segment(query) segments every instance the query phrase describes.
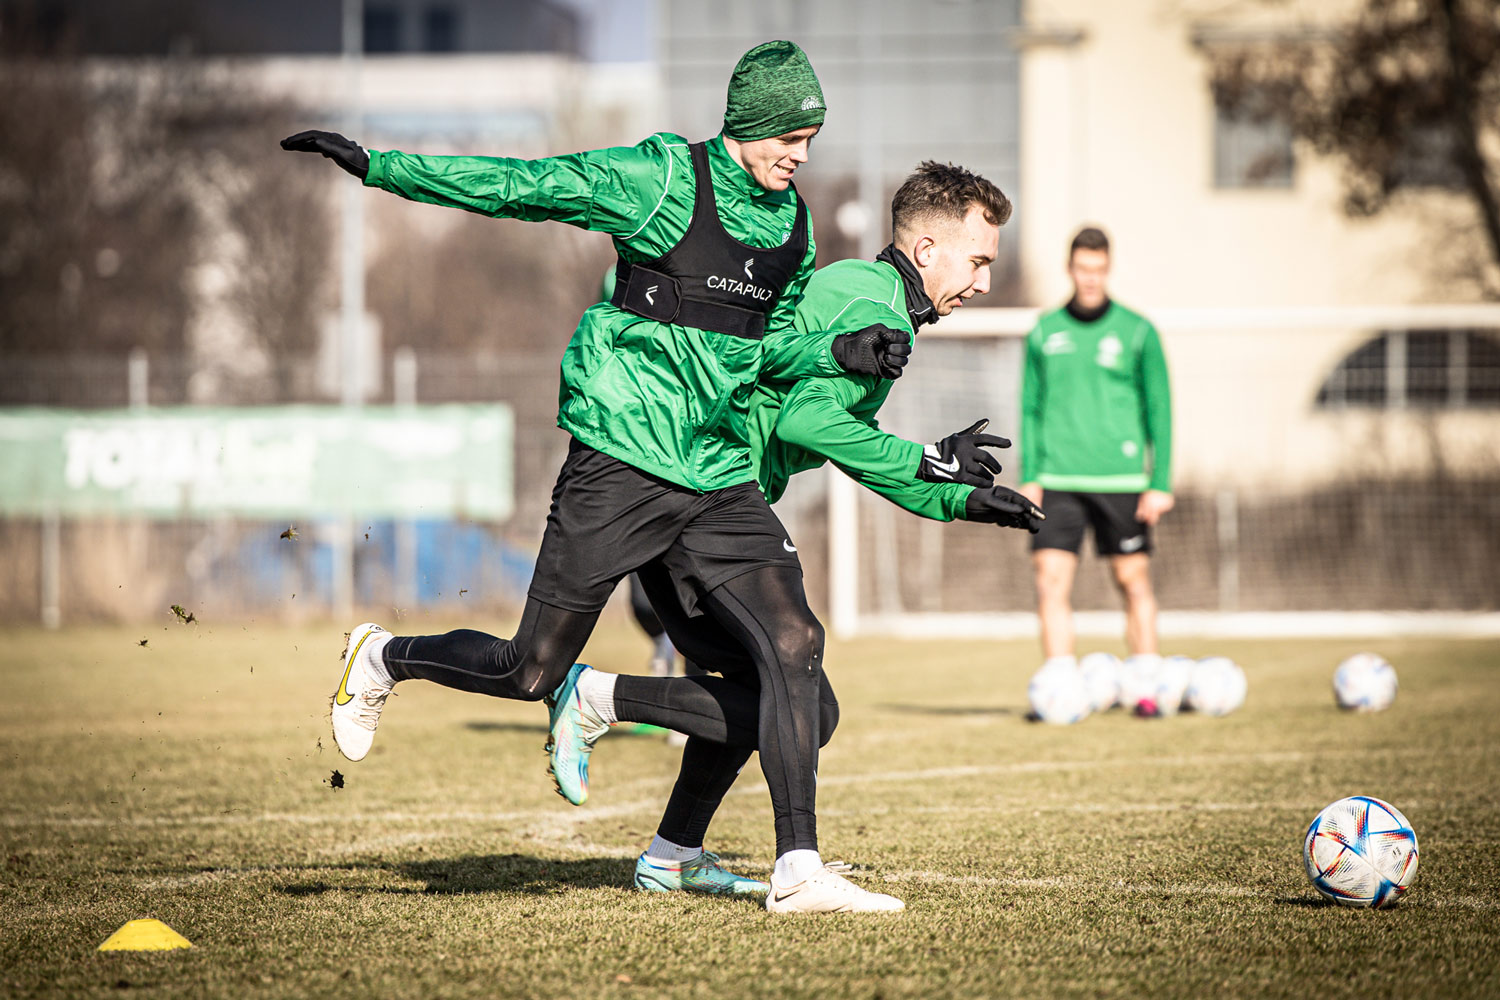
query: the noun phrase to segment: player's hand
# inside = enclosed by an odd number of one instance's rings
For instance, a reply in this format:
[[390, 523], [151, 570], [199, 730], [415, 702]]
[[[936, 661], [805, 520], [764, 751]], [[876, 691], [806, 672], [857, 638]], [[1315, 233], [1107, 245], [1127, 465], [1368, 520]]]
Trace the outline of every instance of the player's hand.
[[881, 324], [876, 324], [855, 332], [835, 337], [830, 348], [835, 361], [846, 371], [889, 379], [899, 378], [911, 352], [911, 334], [905, 331], [892, 329]]
[[1021, 485], [1018, 492], [1034, 505], [1041, 507], [1044, 497], [1044, 489], [1038, 482], [1030, 482]]
[[283, 139], [280, 144], [284, 150], [320, 153], [330, 159], [347, 172], [363, 180], [368, 173], [369, 157], [365, 150], [356, 143], [337, 133], [314, 130], [307, 130]]
[[1172, 494], [1157, 490], [1147, 490], [1140, 495], [1135, 515], [1136, 520], [1149, 526], [1155, 526], [1163, 515], [1171, 510], [1175, 505], [1175, 500]]
[[1003, 486], [994, 486], [987, 489], [974, 489], [965, 502], [965, 520], [1027, 530], [1034, 535], [1038, 532], [1045, 515], [1040, 508], [1033, 504], [1020, 493]]
[[992, 486], [995, 475], [1002, 471], [1002, 466], [985, 448], [989, 447], [1006, 448], [1011, 446], [1010, 439], [980, 433], [989, 423], [983, 418], [964, 430], [948, 436], [935, 444], [925, 447], [917, 473], [919, 479], [929, 482], [956, 482], [979, 487]]

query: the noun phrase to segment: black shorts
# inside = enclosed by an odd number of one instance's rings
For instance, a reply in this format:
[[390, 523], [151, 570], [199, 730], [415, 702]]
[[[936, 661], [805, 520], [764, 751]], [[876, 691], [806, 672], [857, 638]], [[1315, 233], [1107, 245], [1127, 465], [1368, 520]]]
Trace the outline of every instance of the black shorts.
[[795, 548], [755, 483], [749, 482], [702, 494], [650, 475], [574, 440], [558, 477], [529, 596], [545, 604], [577, 612], [600, 611], [621, 579], [644, 565], [659, 561], [671, 574], [684, 609], [693, 614], [699, 596], [744, 573], [767, 566], [801, 567]]
[[1045, 489], [1041, 505], [1046, 516], [1039, 532], [1031, 538], [1031, 549], [1062, 549], [1076, 554], [1080, 552], [1086, 528], [1092, 525], [1097, 553], [1101, 556], [1109, 556], [1152, 552], [1152, 543], [1149, 527], [1134, 517], [1140, 494], [1057, 491]]

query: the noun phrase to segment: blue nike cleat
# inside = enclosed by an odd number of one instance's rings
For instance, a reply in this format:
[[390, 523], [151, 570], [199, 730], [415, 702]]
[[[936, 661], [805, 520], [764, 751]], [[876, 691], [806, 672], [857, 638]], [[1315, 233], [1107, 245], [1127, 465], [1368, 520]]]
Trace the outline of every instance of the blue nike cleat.
[[769, 892], [769, 883], [737, 875], [720, 866], [718, 856], [705, 850], [697, 858], [679, 865], [665, 864], [650, 860], [644, 853], [637, 861], [633, 883], [640, 890], [654, 892], [682, 891], [715, 895], [764, 894]]
[[610, 727], [583, 699], [577, 689], [578, 678], [591, 667], [582, 663], [573, 665], [564, 681], [549, 697], [550, 718], [549, 735], [546, 748], [549, 755], [548, 769], [558, 793], [574, 805], [582, 805], [589, 796], [589, 759], [595, 743]]

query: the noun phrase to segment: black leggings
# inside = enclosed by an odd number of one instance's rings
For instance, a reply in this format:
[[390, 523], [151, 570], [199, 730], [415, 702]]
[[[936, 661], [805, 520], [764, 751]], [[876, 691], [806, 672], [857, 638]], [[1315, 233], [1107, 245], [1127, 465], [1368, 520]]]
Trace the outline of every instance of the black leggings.
[[[729, 770], [725, 756], [710, 762], [713, 751], [701, 747], [684, 754], [684, 766], [694, 764], [690, 791], [716, 806], [751, 750], [757, 747], [774, 808], [778, 856], [792, 849], [816, 849], [815, 775], [823, 730], [820, 705], [826, 681], [822, 672], [823, 630], [806, 603], [800, 571], [788, 566], [767, 566], [741, 574], [702, 596], [700, 605], [750, 659], [757, 685], [754, 747], [736, 747], [744, 756]], [[511, 699], [538, 700], [557, 688], [579, 655], [600, 613], [570, 612], [529, 598], [515, 637], [509, 641], [468, 629], [435, 636], [393, 638], [384, 649], [385, 663], [394, 680], [426, 679], [454, 688]], [[748, 684], [719, 692], [734, 711], [741, 736], [751, 728], [746, 712]], [[668, 684], [730, 683], [728, 678], [659, 678]], [[688, 657], [718, 670], [719, 664], [679, 645]]]
[[[760, 746], [762, 686], [754, 658], [719, 619], [711, 615], [687, 616], [666, 571], [657, 565], [641, 570], [638, 581], [673, 643], [691, 662], [725, 675], [667, 678], [620, 675], [615, 686], [615, 709], [620, 721], [648, 722], [688, 734], [679, 776], [657, 831], [664, 839], [686, 847], [701, 846], [708, 824], [752, 751]], [[826, 745], [839, 720], [838, 704], [824, 671], [818, 669], [818, 747]], [[778, 829], [778, 854], [793, 847], [783, 847], [782, 832], [795, 836], [795, 831]]]

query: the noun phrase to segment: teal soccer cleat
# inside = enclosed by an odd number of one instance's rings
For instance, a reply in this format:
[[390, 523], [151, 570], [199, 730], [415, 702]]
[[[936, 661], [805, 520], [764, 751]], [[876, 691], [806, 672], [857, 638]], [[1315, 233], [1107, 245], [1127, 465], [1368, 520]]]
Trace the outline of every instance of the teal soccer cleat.
[[720, 866], [718, 855], [705, 851], [696, 858], [680, 865], [664, 865], [650, 860], [643, 853], [637, 861], [633, 883], [640, 890], [654, 892], [682, 891], [716, 895], [764, 894], [769, 892], [769, 883], [737, 875]]
[[582, 698], [577, 689], [578, 678], [592, 667], [584, 664], [574, 664], [563, 683], [549, 696], [550, 717], [549, 736], [546, 748], [549, 755], [548, 769], [558, 793], [574, 805], [581, 805], [587, 800], [589, 791], [589, 759], [595, 743], [610, 727]]

